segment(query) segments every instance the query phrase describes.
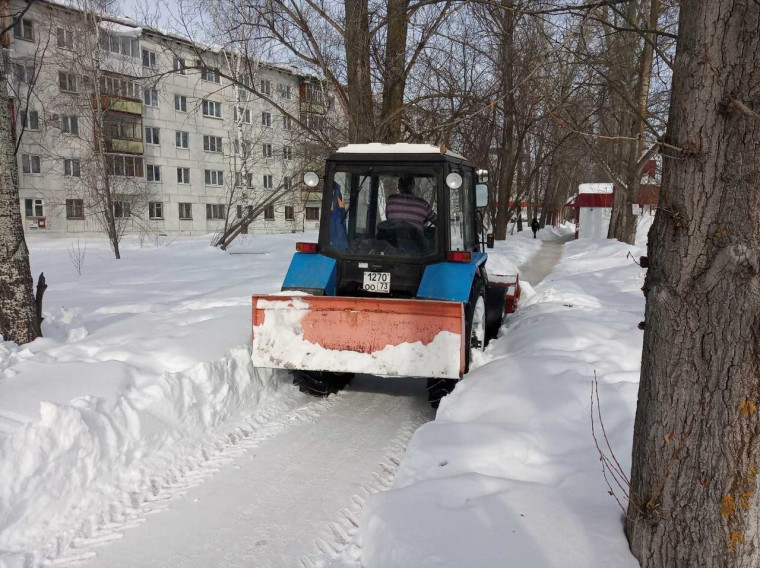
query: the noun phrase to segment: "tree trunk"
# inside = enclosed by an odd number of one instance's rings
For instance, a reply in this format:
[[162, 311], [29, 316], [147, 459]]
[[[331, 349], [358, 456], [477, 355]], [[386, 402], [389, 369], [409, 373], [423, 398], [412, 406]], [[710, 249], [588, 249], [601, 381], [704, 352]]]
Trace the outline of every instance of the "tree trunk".
[[39, 336], [28, 250], [25, 240], [21, 215], [15, 144], [11, 134], [10, 110], [6, 82], [7, 51], [0, 55], [0, 102], [0, 177], [2, 185], [0, 192], [0, 334], [4, 339], [21, 344], [27, 343]]
[[[632, 207], [638, 200], [642, 167], [639, 162], [644, 150], [644, 118], [648, 115], [650, 86], [653, 61], [653, 43], [657, 40], [656, 36], [654, 32], [647, 34], [638, 63], [635, 91], [637, 114], [633, 114], [626, 109], [621, 134], [635, 140], [627, 140], [622, 143], [622, 148], [625, 153], [621, 162], [625, 164], [625, 187], [615, 183], [614, 189], [613, 206], [608, 236], [630, 244], [635, 242], [638, 219], [633, 213]], [[659, 0], [650, 0], [647, 28], [654, 31], [657, 27], [659, 16]], [[629, 4], [629, 19], [636, 18], [636, 1]], [[635, 50], [635, 42], [625, 42], [627, 49]], [[633, 36], [633, 31], [627, 33]]]
[[504, 124], [502, 133], [501, 150], [502, 156], [498, 182], [498, 205], [494, 230], [496, 240], [506, 240], [507, 227], [509, 220], [509, 204], [515, 171], [516, 154], [515, 145], [515, 104], [513, 71], [514, 59], [514, 43], [515, 21], [513, 0], [502, 0], [501, 18], [500, 55], [502, 66], [501, 72], [502, 90], [505, 94], [505, 101]]
[[347, 72], [348, 115], [349, 129], [349, 143], [364, 143], [373, 141], [375, 126], [373, 96], [371, 85], [369, 20], [367, 0], [345, 0], [345, 45]]
[[387, 143], [399, 142], [401, 138], [402, 112], [406, 80], [406, 51], [408, 24], [407, 0], [388, 0], [387, 15], [388, 19], [387, 30], [382, 108], [380, 119], [382, 125], [381, 140]]
[[661, 203], [650, 235], [646, 317], [641, 381], [634, 433], [632, 487], [626, 529], [631, 550], [643, 567], [755, 567], [760, 565], [760, 264], [760, 120], [756, 114], [760, 95], [757, 66], [760, 56], [760, 4], [755, 0], [735, 0], [728, 2], [684, 2], [681, 8], [667, 142], [684, 150], [665, 153]]

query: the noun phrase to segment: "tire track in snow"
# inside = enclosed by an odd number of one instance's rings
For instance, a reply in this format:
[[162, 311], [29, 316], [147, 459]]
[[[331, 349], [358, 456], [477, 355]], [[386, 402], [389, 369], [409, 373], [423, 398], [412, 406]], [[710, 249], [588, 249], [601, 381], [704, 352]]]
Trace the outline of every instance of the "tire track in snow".
[[324, 399], [314, 399], [305, 395], [278, 402], [256, 411], [242, 423], [224, 435], [209, 443], [205, 443], [200, 451], [200, 460], [190, 459], [185, 463], [152, 480], [150, 492], [144, 495], [136, 494], [131, 495], [131, 507], [124, 507], [119, 503], [114, 503], [108, 513], [108, 520], [103, 522], [93, 518], [77, 532], [77, 536], [65, 535], [58, 538], [57, 553], [54, 558], [39, 558], [35, 551], [26, 555], [25, 567], [71, 566], [78, 565], [97, 556], [95, 549], [112, 543], [123, 538], [125, 531], [142, 525], [149, 516], [168, 510], [174, 500], [186, 496], [188, 491], [200, 485], [238, 458], [296, 424], [314, 421], [324, 412], [339, 402], [341, 393]]
[[87, 568], [161, 566], [206, 567], [211, 566], [272, 568], [290, 566], [322, 566], [349, 546], [358, 523], [358, 514], [366, 497], [389, 487], [407, 443], [416, 428], [434, 416], [426, 401], [424, 381], [400, 380], [358, 377], [350, 389], [328, 399], [315, 402], [320, 408], [309, 425], [303, 420], [247, 452], [241, 447], [233, 464], [223, 468], [205, 484], [180, 490], [187, 496], [176, 500], [160, 518], [150, 519], [119, 541], [101, 550], [97, 557], [86, 564]]

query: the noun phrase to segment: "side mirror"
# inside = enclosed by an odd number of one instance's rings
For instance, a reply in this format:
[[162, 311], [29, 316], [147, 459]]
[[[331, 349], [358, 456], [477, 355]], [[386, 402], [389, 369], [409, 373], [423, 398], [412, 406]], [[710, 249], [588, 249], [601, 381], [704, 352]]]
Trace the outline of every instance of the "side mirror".
[[476, 208], [482, 208], [488, 206], [488, 185], [484, 184], [476, 184], [475, 188]]

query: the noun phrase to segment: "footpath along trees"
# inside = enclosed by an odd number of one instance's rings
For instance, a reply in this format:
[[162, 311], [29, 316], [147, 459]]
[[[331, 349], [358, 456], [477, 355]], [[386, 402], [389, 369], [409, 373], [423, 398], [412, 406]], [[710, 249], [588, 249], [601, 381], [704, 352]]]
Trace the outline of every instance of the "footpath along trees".
[[642, 371], [634, 436], [632, 480], [626, 527], [631, 550], [644, 568], [672, 566], [753, 567], [760, 565], [760, 261], [760, 83], [757, 79], [760, 56], [760, 4], [755, 0], [736, 0], [728, 2], [682, 2], [668, 130], [660, 204], [649, 242], [650, 265], [645, 286], [647, 302]]

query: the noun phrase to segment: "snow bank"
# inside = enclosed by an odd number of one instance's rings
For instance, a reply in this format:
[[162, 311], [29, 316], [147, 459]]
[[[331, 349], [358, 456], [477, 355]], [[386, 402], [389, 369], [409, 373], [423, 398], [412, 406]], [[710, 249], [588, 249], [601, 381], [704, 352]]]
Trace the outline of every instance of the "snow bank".
[[136, 238], [124, 240], [122, 261], [115, 261], [103, 239], [89, 239], [81, 277], [68, 258], [69, 240], [37, 237], [30, 240], [33, 273], [44, 271], [50, 287], [45, 297], [44, 337], [22, 347], [0, 341], [0, 566], [28, 567], [60, 556], [108, 523], [124, 520], [157, 495], [162, 486], [191, 470], [229, 443], [229, 436], [250, 429], [249, 418], [255, 412], [281, 412], [292, 407], [299, 396], [279, 374], [254, 370], [250, 361], [250, 294], [277, 292], [299, 235], [260, 237], [239, 242], [230, 255], [208, 246], [208, 237], [140, 245]]
[[442, 401], [436, 420], [421, 427], [411, 441], [391, 490], [372, 497], [364, 506], [356, 547], [343, 560], [350, 565], [360, 556], [362, 567], [479, 567], [514, 566], [580, 568], [637, 567], [622, 532], [622, 510], [608, 491], [592, 433], [591, 400], [593, 378], [597, 377], [602, 416], [612, 449], [599, 442], [607, 453], [613, 452], [627, 473], [630, 467], [631, 441], [637, 393], [642, 335], [636, 325], [643, 317], [644, 298], [640, 290], [644, 273], [626, 254], [641, 255], [643, 250], [610, 240], [583, 240], [566, 243], [564, 254], [551, 279], [545, 280], [508, 320], [504, 334], [487, 348], [490, 361], [467, 375], [451, 395]]

